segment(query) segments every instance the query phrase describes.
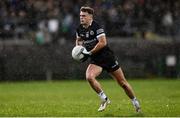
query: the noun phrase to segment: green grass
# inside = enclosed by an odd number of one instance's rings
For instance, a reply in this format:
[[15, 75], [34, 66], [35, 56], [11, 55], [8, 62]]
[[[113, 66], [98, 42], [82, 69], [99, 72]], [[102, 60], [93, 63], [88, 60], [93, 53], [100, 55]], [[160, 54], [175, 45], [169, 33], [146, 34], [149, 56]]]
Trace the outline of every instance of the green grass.
[[117, 84], [116, 82], [112, 80], [100, 81], [103, 86], [104, 90], [111, 100], [111, 103], [105, 111], [101, 112], [97, 112], [99, 105], [100, 100], [99, 99], [95, 92], [92, 91], [92, 90], [86, 81], [64, 81], [42, 82], [12, 82], [8, 83], [4, 82], [0, 83], [0, 116], [39, 116], [76, 116], [100, 116], [107, 117], [122, 116], [126, 116], [130, 117], [132, 116], [136, 117], [151, 116], [180, 116], [180, 80], [155, 79], [151, 80], [128, 80], [134, 89], [138, 98], [139, 98], [142, 108], [142, 113], [135, 113], [134, 109], [130, 101], [123, 91]]

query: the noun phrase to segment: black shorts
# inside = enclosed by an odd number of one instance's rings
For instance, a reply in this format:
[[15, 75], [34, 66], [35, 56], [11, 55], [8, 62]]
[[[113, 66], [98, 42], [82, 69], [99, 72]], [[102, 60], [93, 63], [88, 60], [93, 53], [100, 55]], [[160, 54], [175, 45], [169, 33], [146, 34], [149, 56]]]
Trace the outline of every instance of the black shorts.
[[112, 72], [117, 70], [118, 68], [119, 70], [119, 65], [112, 51], [107, 47], [104, 48], [95, 54], [91, 56], [90, 61], [91, 64], [93, 64], [97, 65], [101, 67], [108, 72]]

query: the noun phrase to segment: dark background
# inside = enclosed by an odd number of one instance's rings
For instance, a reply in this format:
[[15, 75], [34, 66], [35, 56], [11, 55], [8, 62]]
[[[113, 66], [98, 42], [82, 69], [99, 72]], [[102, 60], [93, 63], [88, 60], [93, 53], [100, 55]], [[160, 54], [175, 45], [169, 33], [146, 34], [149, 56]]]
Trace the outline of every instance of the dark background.
[[[122, 68], [125, 72], [126, 77], [133, 78], [165, 77], [172, 78], [178, 78], [179, 76], [180, 63], [179, 59], [180, 57], [179, 53], [180, 29], [180, 0], [99, 0], [87, 0], [83, 1], [79, 0], [2, 0], [0, 3], [0, 80], [30, 80], [73, 79], [84, 78], [84, 73], [87, 66], [87, 62], [82, 64], [74, 61], [71, 56], [71, 51], [74, 45], [75, 39], [75, 32], [76, 28], [79, 24], [79, 10], [81, 6], [89, 6], [95, 8], [95, 14], [94, 18], [102, 25], [106, 32], [108, 42], [110, 46], [114, 51]], [[168, 66], [167, 62], [169, 55], [171, 60], [168, 60], [174, 64]], [[107, 74], [103, 73], [102, 75], [107, 77]]]

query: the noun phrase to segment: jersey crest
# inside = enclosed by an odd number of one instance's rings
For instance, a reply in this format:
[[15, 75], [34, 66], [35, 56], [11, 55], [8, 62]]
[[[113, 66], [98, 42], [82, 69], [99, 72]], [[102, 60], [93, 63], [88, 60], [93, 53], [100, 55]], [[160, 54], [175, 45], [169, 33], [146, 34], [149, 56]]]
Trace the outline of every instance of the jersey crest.
[[91, 29], [90, 34], [90, 35], [94, 35], [94, 33]]

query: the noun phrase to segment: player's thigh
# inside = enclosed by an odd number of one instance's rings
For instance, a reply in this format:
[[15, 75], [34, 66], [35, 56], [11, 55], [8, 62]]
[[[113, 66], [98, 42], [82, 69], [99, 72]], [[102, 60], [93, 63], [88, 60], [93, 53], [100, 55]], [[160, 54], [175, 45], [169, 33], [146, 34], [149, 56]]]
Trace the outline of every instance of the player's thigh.
[[111, 72], [110, 71], [111, 76], [115, 79], [120, 83], [123, 81], [126, 81], [124, 74], [121, 68], [118, 69], [118, 70]]
[[89, 64], [89, 65], [86, 71], [86, 78], [94, 78], [101, 74], [102, 70], [103, 70], [102, 67], [98, 66], [94, 64]]

